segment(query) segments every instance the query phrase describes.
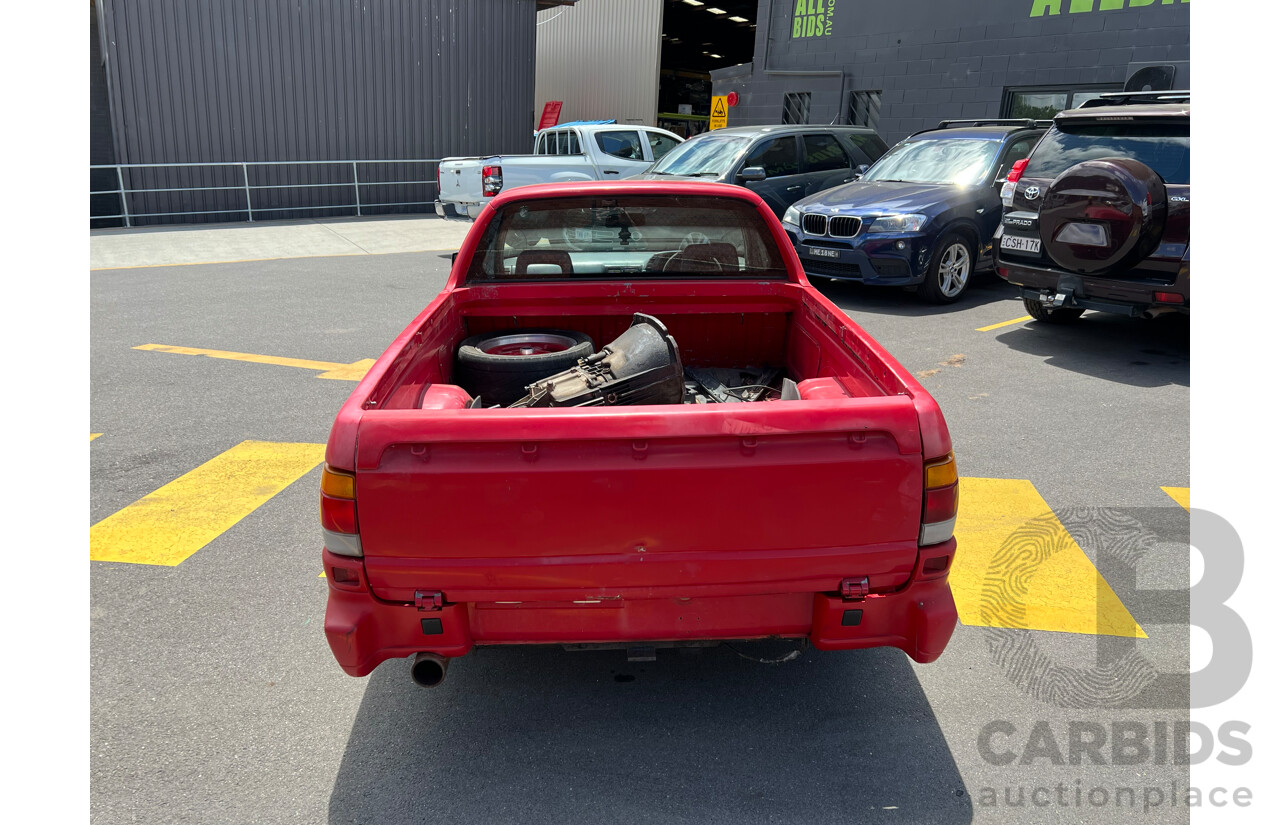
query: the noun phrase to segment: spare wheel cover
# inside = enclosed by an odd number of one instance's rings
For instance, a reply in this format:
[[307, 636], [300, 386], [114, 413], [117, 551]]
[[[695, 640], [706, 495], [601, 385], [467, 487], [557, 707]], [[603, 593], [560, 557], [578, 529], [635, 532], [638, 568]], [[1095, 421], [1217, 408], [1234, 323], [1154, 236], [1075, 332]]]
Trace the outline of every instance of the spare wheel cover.
[[1085, 161], [1067, 169], [1054, 180], [1045, 195], [1039, 218], [1040, 235], [1050, 258], [1064, 269], [1081, 274], [1097, 274], [1134, 265], [1155, 249], [1163, 232], [1167, 209], [1167, 197], [1164, 182], [1156, 172], [1146, 165], [1133, 159], [1117, 158]]

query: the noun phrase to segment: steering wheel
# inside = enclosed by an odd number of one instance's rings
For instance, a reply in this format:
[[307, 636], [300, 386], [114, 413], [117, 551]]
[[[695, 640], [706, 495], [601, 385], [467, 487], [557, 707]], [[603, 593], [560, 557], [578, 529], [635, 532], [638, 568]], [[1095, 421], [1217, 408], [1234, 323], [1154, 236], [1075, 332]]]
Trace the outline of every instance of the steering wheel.
[[712, 258], [702, 258], [692, 259], [684, 257], [681, 253], [663, 253], [670, 255], [662, 262], [662, 269], [664, 273], [669, 271], [680, 272], [684, 271], [703, 272], [723, 272], [724, 268], [719, 260]]
[[708, 244], [712, 241], [705, 233], [694, 231], [687, 234], [682, 241], [679, 248], [682, 252], [692, 245]]
[[521, 250], [529, 249], [536, 244], [530, 244], [530, 239], [525, 230], [509, 229], [506, 233], [504, 240], [506, 246], [514, 249]]

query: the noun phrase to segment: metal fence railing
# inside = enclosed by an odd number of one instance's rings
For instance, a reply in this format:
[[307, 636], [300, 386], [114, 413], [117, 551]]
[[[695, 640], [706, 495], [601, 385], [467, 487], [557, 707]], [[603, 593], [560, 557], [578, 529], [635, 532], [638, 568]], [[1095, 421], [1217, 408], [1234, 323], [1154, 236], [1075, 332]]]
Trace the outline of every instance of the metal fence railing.
[[[394, 160], [280, 161], [155, 164], [91, 164], [90, 221], [121, 221], [129, 228], [143, 218], [145, 223], [167, 223], [188, 216], [246, 215], [248, 222], [266, 216], [291, 217], [283, 214], [317, 210], [353, 210], [358, 217], [370, 211], [431, 205], [435, 199], [437, 159], [402, 159]], [[422, 178], [407, 180], [402, 178], [414, 176], [404, 168], [422, 168]], [[419, 187], [427, 187], [423, 200], [412, 199]], [[105, 206], [105, 214], [95, 213], [95, 196], [97, 206]], [[107, 196], [116, 197], [113, 206]], [[114, 187], [109, 174], [114, 171]]]

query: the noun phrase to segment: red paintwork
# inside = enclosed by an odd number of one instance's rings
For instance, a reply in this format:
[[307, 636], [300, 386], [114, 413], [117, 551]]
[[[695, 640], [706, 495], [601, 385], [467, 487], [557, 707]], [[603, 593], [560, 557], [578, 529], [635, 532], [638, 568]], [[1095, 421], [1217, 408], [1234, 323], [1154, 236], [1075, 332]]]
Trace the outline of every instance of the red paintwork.
[[[424, 651], [458, 657], [477, 644], [654, 642], [779, 636], [808, 638], [821, 649], [897, 646], [920, 662], [939, 656], [957, 620], [946, 579], [955, 540], [920, 549], [924, 462], [952, 451], [939, 406], [903, 367], [809, 284], [779, 222], [756, 195], [737, 186], [657, 182], [530, 186], [499, 195], [468, 234], [445, 288], [377, 361], [336, 417], [325, 457], [334, 469], [354, 471], [362, 560], [324, 554], [325, 565], [359, 569], [356, 583], [330, 581], [325, 629], [336, 658], [347, 673], [365, 675], [383, 660]], [[514, 201], [592, 194], [623, 198], [636, 192], [741, 199], [754, 205], [788, 263], [787, 281], [706, 280], [467, 284], [464, 274], [494, 210]], [[449, 384], [455, 347], [468, 335], [518, 326], [575, 329], [605, 344], [626, 328], [638, 309], [666, 322], [687, 365], [780, 365], [801, 382], [801, 402], [560, 409], [463, 409], [467, 394]], [[841, 580], [868, 578], [871, 594], [861, 602], [841, 599]], [[444, 610], [421, 613], [413, 602], [417, 591], [442, 592]], [[441, 618], [443, 634], [423, 635], [420, 618]], [[841, 626], [845, 609], [864, 610], [859, 626]]]

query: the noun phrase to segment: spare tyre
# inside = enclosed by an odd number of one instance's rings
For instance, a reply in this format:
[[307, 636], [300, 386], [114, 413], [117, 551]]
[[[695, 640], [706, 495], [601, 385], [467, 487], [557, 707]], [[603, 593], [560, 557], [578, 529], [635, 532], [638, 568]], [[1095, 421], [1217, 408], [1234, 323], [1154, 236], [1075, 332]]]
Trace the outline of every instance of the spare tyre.
[[523, 397], [527, 385], [575, 366], [577, 361], [594, 353], [594, 343], [587, 334], [568, 330], [543, 329], [513, 329], [470, 336], [460, 344], [456, 354], [454, 383], [466, 389], [471, 395], [480, 397], [485, 407], [497, 404], [505, 406]]
[[1039, 216], [1039, 231], [1048, 256], [1063, 269], [1080, 274], [1102, 274], [1131, 267], [1150, 254], [1157, 246], [1163, 233], [1167, 211], [1167, 196], [1163, 179], [1147, 165], [1133, 159], [1116, 158], [1085, 161], [1068, 168], [1053, 181], [1045, 195]]

